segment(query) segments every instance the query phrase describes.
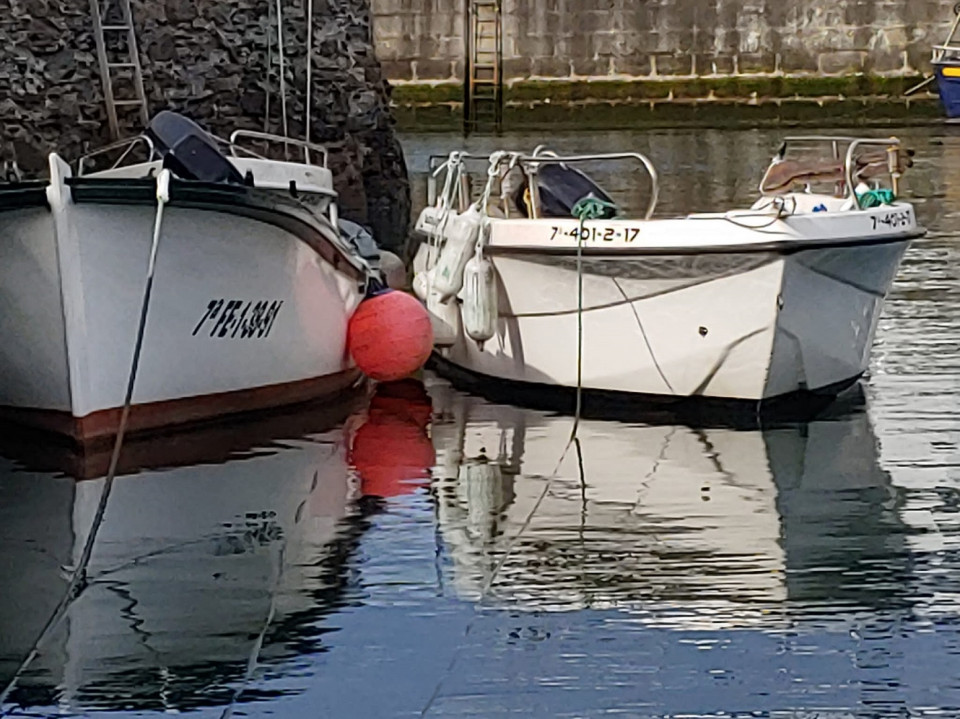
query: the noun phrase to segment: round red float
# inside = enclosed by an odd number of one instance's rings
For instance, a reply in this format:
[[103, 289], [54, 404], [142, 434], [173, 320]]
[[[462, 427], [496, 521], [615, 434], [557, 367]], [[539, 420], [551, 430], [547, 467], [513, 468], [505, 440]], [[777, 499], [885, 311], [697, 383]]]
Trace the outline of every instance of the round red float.
[[348, 323], [347, 345], [354, 362], [363, 373], [372, 379], [383, 382], [388, 382], [403, 379], [420, 369], [426, 362], [432, 351], [434, 338], [431, 321], [425, 308], [416, 298], [399, 291], [388, 290], [363, 300]]

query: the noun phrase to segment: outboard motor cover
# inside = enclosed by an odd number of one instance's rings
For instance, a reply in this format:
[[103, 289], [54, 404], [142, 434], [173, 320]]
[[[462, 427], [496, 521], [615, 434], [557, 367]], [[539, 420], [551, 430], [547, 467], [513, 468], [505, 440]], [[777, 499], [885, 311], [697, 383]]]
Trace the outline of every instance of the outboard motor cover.
[[169, 167], [179, 178], [214, 183], [244, 184], [243, 177], [230, 161], [223, 155], [215, 142], [201, 127], [187, 117], [171, 111], [162, 111], [153, 118], [145, 132], [154, 143], [157, 150], [163, 155], [165, 167]]

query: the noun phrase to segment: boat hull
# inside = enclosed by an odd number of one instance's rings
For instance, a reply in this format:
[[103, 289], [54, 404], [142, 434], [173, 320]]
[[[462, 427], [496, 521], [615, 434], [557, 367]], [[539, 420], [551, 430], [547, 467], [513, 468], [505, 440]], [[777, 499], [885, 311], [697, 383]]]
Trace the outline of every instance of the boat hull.
[[441, 350], [439, 366], [512, 383], [569, 390], [578, 386], [596, 394], [623, 395], [658, 403], [705, 399], [763, 402], [794, 396], [832, 396], [858, 379], [866, 370], [883, 302], [909, 241], [904, 239], [866, 245], [820, 246], [782, 252], [771, 249], [703, 254], [652, 255], [616, 253], [587, 256], [583, 261], [582, 353], [578, 352], [578, 283], [575, 255], [491, 250], [499, 281], [499, 323], [497, 336], [482, 346], [462, 336], [449, 348]]
[[[342, 392], [361, 380], [346, 351], [346, 322], [363, 297], [359, 276], [336, 268], [297, 232], [272, 220], [270, 213], [245, 213], [182, 202], [164, 210], [155, 277], [130, 416], [130, 431], [144, 431], [314, 400]], [[0, 369], [0, 417], [89, 441], [115, 434], [121, 412], [137, 334], [156, 212], [150, 203], [75, 202], [69, 188], [55, 176], [47, 190], [48, 204], [0, 213]]]
[[953, 119], [960, 118], [960, 62], [934, 63], [934, 69], [938, 84], [942, 104], [947, 117]]

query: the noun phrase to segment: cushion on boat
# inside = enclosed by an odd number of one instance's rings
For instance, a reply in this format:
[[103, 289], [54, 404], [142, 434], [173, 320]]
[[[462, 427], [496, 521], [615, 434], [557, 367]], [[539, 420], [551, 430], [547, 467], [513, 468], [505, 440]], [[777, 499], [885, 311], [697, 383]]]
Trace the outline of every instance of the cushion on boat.
[[[845, 166], [843, 160], [827, 159], [781, 159], [777, 158], [768, 168], [761, 185], [761, 191], [765, 193], [787, 192], [797, 183], [830, 182], [843, 182], [845, 178]], [[857, 181], [884, 175], [890, 172], [887, 150], [875, 150], [860, 154], [854, 158], [853, 179]], [[909, 149], [898, 149], [896, 156], [896, 169], [901, 175], [913, 166], [914, 151]]]

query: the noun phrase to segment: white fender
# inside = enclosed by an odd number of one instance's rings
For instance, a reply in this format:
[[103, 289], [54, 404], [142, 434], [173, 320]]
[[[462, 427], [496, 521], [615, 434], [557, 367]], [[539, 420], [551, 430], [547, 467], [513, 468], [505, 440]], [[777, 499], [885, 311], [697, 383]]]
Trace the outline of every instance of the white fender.
[[457, 295], [463, 287], [463, 274], [466, 264], [474, 254], [483, 217], [477, 206], [472, 206], [461, 215], [451, 215], [442, 230], [446, 240], [441, 250], [434, 277], [434, 287], [445, 301]]
[[439, 252], [437, 247], [427, 242], [421, 242], [413, 261], [413, 269], [415, 275], [427, 271], [435, 265]]
[[422, 302], [426, 303], [430, 293], [431, 286], [433, 285], [432, 270], [425, 270], [415, 275], [412, 285], [414, 293]]
[[443, 302], [439, 293], [433, 290], [426, 299], [425, 304], [432, 323], [434, 335], [434, 346], [439, 347], [449, 347], [456, 343], [461, 331], [460, 307], [458, 301]]
[[474, 257], [467, 262], [464, 272], [464, 280], [462, 314], [464, 329], [469, 337], [481, 344], [493, 338], [496, 334], [499, 316], [496, 277], [494, 267], [490, 261], [481, 256]]

